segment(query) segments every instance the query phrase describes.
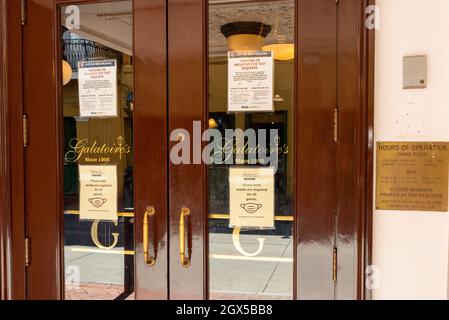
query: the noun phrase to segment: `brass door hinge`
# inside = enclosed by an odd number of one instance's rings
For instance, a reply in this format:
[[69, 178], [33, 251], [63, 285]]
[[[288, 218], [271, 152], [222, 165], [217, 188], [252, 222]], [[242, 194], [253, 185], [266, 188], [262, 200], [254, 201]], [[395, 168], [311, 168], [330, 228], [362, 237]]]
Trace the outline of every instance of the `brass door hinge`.
[[30, 266], [31, 260], [31, 255], [30, 240], [29, 238], [25, 238], [25, 265], [26, 267]]
[[333, 131], [334, 138], [334, 142], [338, 142], [338, 117], [339, 115], [338, 108], [335, 108], [334, 111]]
[[23, 27], [26, 23], [27, 17], [27, 5], [26, 0], [21, 0], [21, 23]]
[[27, 115], [24, 114], [22, 117], [22, 124], [23, 142], [23, 147], [26, 148], [28, 147], [28, 135], [29, 137], [28, 130], [28, 119]]
[[338, 262], [338, 251], [336, 247], [334, 247], [333, 250], [333, 270], [332, 274], [333, 282], [336, 283], [337, 281]]

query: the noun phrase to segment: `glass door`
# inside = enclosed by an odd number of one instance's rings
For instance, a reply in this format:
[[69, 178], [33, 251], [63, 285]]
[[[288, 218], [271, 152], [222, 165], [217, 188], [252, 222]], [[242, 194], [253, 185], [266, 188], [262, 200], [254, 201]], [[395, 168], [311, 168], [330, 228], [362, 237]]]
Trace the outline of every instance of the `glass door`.
[[[70, 300], [77, 299], [102, 299], [128, 297], [134, 292], [134, 157], [134, 118], [134, 76], [132, 32], [133, 26], [132, 0], [108, 3], [61, 6], [62, 48], [63, 68], [62, 109], [64, 121], [64, 250], [65, 298]], [[79, 26], [74, 19], [68, 18], [68, 14], [79, 14]]]
[[336, 285], [336, 153], [335, 107], [336, 103], [337, 8], [333, 0], [246, 0], [226, 1], [140, 0], [88, 1], [28, 0], [28, 19], [23, 27], [24, 95], [24, 123], [28, 139], [25, 148], [26, 202], [27, 235], [30, 256], [27, 262], [27, 293], [29, 299], [261, 299], [334, 298]]
[[[170, 147], [169, 188], [170, 292], [170, 299], [299, 299], [320, 298], [331, 299], [335, 297], [337, 196], [336, 188], [337, 168], [336, 154], [338, 131], [335, 127], [337, 98], [336, 86], [337, 58], [337, 3], [325, 0], [282, 0], [190, 1], [188, 5], [178, 0], [168, 0], [168, 36]], [[189, 17], [189, 24], [179, 24], [180, 17]]]
[[294, 206], [295, 162], [295, 0], [227, 3], [210, 0], [208, 10], [209, 31], [208, 42], [209, 97], [208, 102], [209, 127], [214, 128], [223, 136], [220, 156], [208, 168], [208, 225], [209, 299], [292, 299], [294, 278], [294, 233], [295, 211]]
[[[157, 37], [152, 41], [141, 39], [144, 30], [155, 29], [162, 33], [165, 27], [157, 13], [150, 14], [143, 11], [154, 6], [128, 0], [60, 6], [61, 19], [62, 83], [62, 109], [64, 121], [64, 251], [65, 299], [167, 299], [166, 221], [165, 164], [165, 100], [164, 67], [148, 64], [145, 59], [164, 59], [163, 35], [153, 31], [147, 35]], [[73, 15], [79, 15], [78, 22]], [[161, 90], [156, 96], [154, 90]]]
[[[49, 1], [29, 1], [27, 23], [24, 27], [25, 64], [27, 68], [25, 84], [31, 90], [25, 90], [25, 120], [29, 125], [29, 143], [27, 147], [28, 235], [32, 252], [27, 274], [28, 299], [107, 300], [140, 299], [168, 299], [167, 222], [167, 117], [165, 1], [126, 0], [108, 1]], [[31, 61], [51, 61], [52, 56], [54, 63], [33, 67]]]

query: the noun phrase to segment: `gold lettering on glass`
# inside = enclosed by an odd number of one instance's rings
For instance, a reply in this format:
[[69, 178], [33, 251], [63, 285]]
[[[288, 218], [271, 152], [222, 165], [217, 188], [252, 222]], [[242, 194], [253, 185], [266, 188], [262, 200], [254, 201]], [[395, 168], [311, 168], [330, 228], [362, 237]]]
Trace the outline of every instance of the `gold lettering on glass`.
[[124, 137], [118, 137], [116, 142], [111, 145], [104, 143], [103, 144], [99, 143], [95, 140], [90, 144], [88, 139], [81, 139], [75, 138], [71, 140], [69, 145], [71, 149], [65, 155], [65, 161], [68, 162], [75, 163], [79, 161], [94, 162], [98, 162], [102, 164], [108, 164], [111, 160], [110, 156], [118, 156], [121, 161], [123, 156], [131, 153], [131, 146], [125, 143]]
[[[98, 229], [100, 221], [101, 220], [95, 220], [92, 225], [91, 230], [91, 236], [92, 240], [97, 247], [104, 250], [111, 250], [116, 247], [118, 243], [119, 233], [112, 233], [113, 239], [113, 243], [109, 246], [104, 246], [100, 241], [98, 235]], [[114, 226], [118, 226], [118, 222], [114, 222]]]
[[253, 257], [257, 256], [263, 251], [264, 243], [266, 239], [264, 238], [256, 238], [259, 243], [259, 245], [258, 250], [253, 253], [249, 253], [244, 250], [241, 245], [240, 240], [240, 232], [241, 228], [239, 227], [235, 227], [233, 231], [232, 238], [234, 246], [238, 252], [247, 257]]

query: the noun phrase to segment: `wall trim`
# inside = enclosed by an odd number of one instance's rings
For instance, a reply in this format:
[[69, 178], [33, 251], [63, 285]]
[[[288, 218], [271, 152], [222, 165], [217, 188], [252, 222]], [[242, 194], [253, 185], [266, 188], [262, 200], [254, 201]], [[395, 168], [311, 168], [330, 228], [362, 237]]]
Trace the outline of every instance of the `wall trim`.
[[[364, 267], [362, 271], [363, 275], [362, 279], [365, 280], [365, 271], [367, 267], [372, 265], [373, 239], [373, 200], [374, 188], [373, 184], [374, 178], [374, 99], [374, 83], [375, 71], [374, 67], [375, 61], [375, 29], [371, 30], [364, 28], [363, 55], [363, 67], [362, 78], [364, 91], [363, 102], [365, 106], [366, 113], [365, 118], [366, 127], [364, 140], [366, 149], [365, 170], [365, 207], [360, 209], [365, 211], [364, 218], [365, 220], [362, 226], [364, 228], [363, 233], [364, 242], [362, 246]], [[370, 289], [366, 288], [365, 281], [363, 281], [361, 296], [366, 300], [372, 300], [372, 293]], [[376, 0], [365, 0], [366, 6], [371, 5], [376, 5]]]
[[[361, 203], [365, 205], [360, 208], [364, 213], [360, 231], [361, 237], [360, 246], [359, 250], [361, 251], [359, 264], [361, 268], [359, 278], [361, 283], [359, 293], [360, 299], [368, 300], [372, 300], [372, 293], [370, 289], [366, 287], [366, 277], [370, 275], [366, 273], [367, 268], [372, 265], [373, 223], [373, 198], [374, 188], [373, 184], [374, 164], [374, 99], [375, 61], [375, 29], [369, 30], [363, 26], [363, 31], [361, 37], [361, 55], [362, 59], [361, 80], [362, 89], [361, 102], [364, 107], [365, 113], [363, 119], [365, 127], [363, 141], [364, 139], [366, 157], [364, 160], [365, 184], [364, 201]], [[364, 8], [371, 5], [376, 5], [376, 0], [364, 0]], [[366, 19], [365, 11], [364, 15]]]

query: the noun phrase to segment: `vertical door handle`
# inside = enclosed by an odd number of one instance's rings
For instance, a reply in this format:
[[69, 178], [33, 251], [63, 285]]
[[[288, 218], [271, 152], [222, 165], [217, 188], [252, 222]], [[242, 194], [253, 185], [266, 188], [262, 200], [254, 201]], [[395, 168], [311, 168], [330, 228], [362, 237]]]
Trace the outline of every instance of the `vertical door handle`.
[[144, 260], [147, 265], [154, 266], [156, 262], [156, 257], [151, 257], [149, 254], [149, 221], [150, 217], [155, 216], [156, 211], [154, 207], [148, 207], [144, 215], [143, 226], [143, 232]]
[[186, 234], [185, 236], [186, 230], [186, 222], [185, 224], [186, 217], [189, 217], [191, 212], [189, 208], [182, 208], [181, 213], [179, 226], [180, 226], [179, 234], [180, 240], [179, 238], [179, 243], [180, 249], [179, 247], [180, 255], [180, 261], [183, 267], [189, 267], [191, 262], [190, 257], [186, 257], [185, 250], [185, 242]]

